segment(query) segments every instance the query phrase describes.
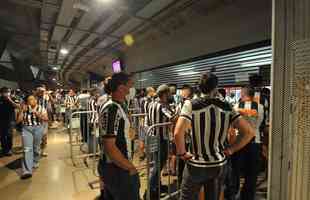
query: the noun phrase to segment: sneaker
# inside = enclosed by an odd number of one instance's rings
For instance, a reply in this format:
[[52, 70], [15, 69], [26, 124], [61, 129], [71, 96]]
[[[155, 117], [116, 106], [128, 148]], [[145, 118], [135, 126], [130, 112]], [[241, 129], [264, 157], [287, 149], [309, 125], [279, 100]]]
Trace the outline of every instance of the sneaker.
[[[159, 198], [158, 193], [154, 191], [151, 191], [150, 194], [150, 200], [158, 200]], [[147, 192], [145, 192], [143, 196], [143, 200], [148, 200], [146, 196], [147, 196]]]
[[161, 192], [162, 193], [167, 193], [168, 191], [168, 186], [166, 185], [162, 185], [160, 186]]
[[32, 174], [28, 173], [24, 174], [21, 176], [22, 181], [23, 180], [24, 180], [28, 179], [32, 177]]
[[13, 155], [12, 151], [8, 151], [10, 152], [4, 153], [6, 154], [4, 155], [9, 157]]
[[44, 151], [42, 151], [41, 156], [43, 157], [47, 157], [48, 155], [48, 153]]
[[35, 169], [39, 168], [39, 163], [34, 163], [33, 168]]

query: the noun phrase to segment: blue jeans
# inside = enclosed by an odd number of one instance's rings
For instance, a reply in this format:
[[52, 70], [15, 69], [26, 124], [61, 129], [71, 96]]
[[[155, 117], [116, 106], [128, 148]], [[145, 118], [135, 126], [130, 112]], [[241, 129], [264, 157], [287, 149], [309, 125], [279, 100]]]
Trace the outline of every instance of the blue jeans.
[[44, 128], [43, 126], [24, 126], [22, 130], [22, 139], [24, 151], [24, 157], [22, 161], [22, 166], [23, 174], [32, 174], [32, 171], [34, 164], [39, 162], [40, 156], [40, 146]]
[[206, 197], [206, 199], [211, 200], [218, 200], [223, 186], [225, 175], [226, 166], [224, 164], [224, 166], [205, 168], [195, 167], [188, 164], [187, 163], [183, 172], [183, 177], [181, 187], [181, 191], [180, 200], [197, 200], [199, 195], [200, 190], [202, 186], [206, 188], [207, 192], [205, 193]]

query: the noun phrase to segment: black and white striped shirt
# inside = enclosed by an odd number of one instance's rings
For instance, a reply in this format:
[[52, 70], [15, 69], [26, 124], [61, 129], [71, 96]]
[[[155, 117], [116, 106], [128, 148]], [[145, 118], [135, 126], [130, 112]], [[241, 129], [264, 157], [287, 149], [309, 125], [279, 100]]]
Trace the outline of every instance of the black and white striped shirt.
[[95, 98], [93, 97], [91, 97], [88, 102], [88, 111], [92, 111], [94, 112], [89, 114], [90, 123], [92, 123], [93, 124], [98, 122], [98, 113], [97, 102]]
[[[128, 153], [130, 150], [128, 136], [127, 138], [128, 129], [130, 126], [129, 118], [129, 114], [127, 111], [126, 104], [110, 100], [100, 107], [99, 112], [99, 135], [101, 139], [110, 138], [116, 138], [116, 145], [125, 158], [129, 158], [130, 153]], [[113, 162], [106, 153], [104, 149], [103, 150], [102, 154], [108, 162]]]
[[77, 96], [68, 96], [70, 95], [66, 96], [65, 101], [66, 107], [69, 108], [73, 108], [77, 105], [78, 101], [78, 100]]
[[226, 158], [223, 152], [225, 148], [227, 141], [227, 133], [230, 126], [232, 122], [240, 116], [240, 114], [236, 113], [231, 107], [229, 103], [221, 101], [220, 99], [204, 97], [202, 98], [194, 99], [192, 102], [186, 101], [182, 108], [181, 112], [180, 117], [190, 121], [192, 128], [191, 150], [189, 151], [195, 156], [187, 162], [192, 166], [201, 167], [214, 167], [224, 165], [226, 162]]
[[48, 104], [48, 99], [44, 96], [40, 97], [38, 97], [38, 104], [44, 108], [46, 110], [47, 110]]
[[[148, 109], [147, 118], [147, 125], [150, 126], [154, 125], [155, 124], [169, 122], [174, 116], [174, 114], [169, 107], [169, 105], [162, 104], [162, 103], [158, 101], [155, 101], [151, 102]], [[155, 135], [160, 134], [160, 137], [162, 137], [165, 139], [169, 139], [169, 128], [167, 127], [161, 127], [154, 130], [153, 134]]]
[[148, 111], [150, 103], [154, 101], [154, 99], [150, 97], [145, 97], [141, 100], [140, 105], [140, 109], [142, 113], [148, 113]]
[[44, 109], [41, 105], [37, 105], [37, 107], [33, 109], [29, 106], [28, 106], [26, 111], [23, 112], [23, 125], [26, 126], [37, 126], [41, 125], [42, 121], [38, 118], [37, 117], [34, 113], [35, 112], [42, 114], [44, 114], [46, 113], [46, 109]]

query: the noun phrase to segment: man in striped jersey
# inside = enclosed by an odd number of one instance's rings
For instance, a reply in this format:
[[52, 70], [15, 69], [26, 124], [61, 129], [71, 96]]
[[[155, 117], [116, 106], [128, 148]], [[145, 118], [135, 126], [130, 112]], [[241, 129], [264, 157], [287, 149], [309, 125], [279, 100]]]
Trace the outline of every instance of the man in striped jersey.
[[[157, 94], [160, 100], [150, 103], [148, 113], [147, 119], [148, 127], [159, 123], [163, 123], [171, 121], [175, 118], [174, 114], [171, 110], [169, 106], [169, 99], [171, 96], [170, 92], [170, 88], [166, 85], [160, 85], [157, 90]], [[160, 156], [160, 172], [166, 163], [168, 157], [168, 153], [169, 135], [169, 131], [170, 131], [169, 127], [161, 127], [154, 130], [153, 134], [155, 135], [160, 134], [160, 149], [161, 147]], [[150, 184], [151, 194], [151, 199], [158, 199], [158, 177], [160, 173], [157, 168], [157, 163], [158, 159], [157, 157], [158, 153], [154, 153], [154, 162], [155, 160], [154, 166], [151, 170]]]
[[[251, 141], [255, 134], [254, 130], [245, 119], [241, 118], [239, 113], [234, 112], [230, 105], [216, 98], [218, 81], [217, 77], [211, 73], [205, 73], [200, 80], [199, 86], [203, 95], [191, 102], [186, 102], [183, 107], [175, 129], [175, 140], [177, 147], [178, 156], [182, 159], [187, 161], [183, 174], [181, 196], [181, 200], [196, 200], [202, 186], [207, 187], [206, 199], [211, 200], [218, 200], [222, 189], [225, 171], [225, 167], [227, 160], [226, 156], [230, 156], [234, 153], [238, 151]], [[240, 130], [241, 134], [240, 140], [226, 148], [227, 132], [230, 125]], [[190, 152], [186, 151], [184, 138], [186, 131], [191, 128], [192, 139]]]
[[[154, 101], [154, 97], [156, 94], [156, 92], [154, 88], [152, 87], [148, 87], [146, 90], [147, 96], [142, 99], [141, 102], [140, 107], [141, 112], [146, 114], [148, 113], [148, 109], [151, 102]], [[139, 133], [139, 140], [140, 156], [140, 161], [143, 161], [145, 158], [145, 138], [147, 123], [146, 125], [147, 120], [147, 116], [145, 116], [144, 120], [142, 123], [141, 129]]]
[[133, 164], [129, 159], [130, 153], [129, 139], [130, 123], [128, 110], [125, 104], [126, 96], [129, 92], [129, 89], [133, 86], [129, 76], [123, 72], [111, 75], [112, 77], [108, 85], [112, 98], [102, 106], [100, 107], [99, 114], [99, 142], [103, 147], [100, 161], [98, 167], [98, 169], [100, 176], [104, 181], [104, 199], [123, 200], [123, 199], [132, 200], [139, 200], [139, 192], [140, 182], [137, 170]]
[[233, 183], [231, 189], [233, 194], [231, 200], [234, 200], [234, 196], [239, 192], [240, 180], [240, 174], [242, 168], [244, 173], [245, 182], [241, 191], [241, 200], [255, 200], [256, 186], [257, 176], [259, 172], [260, 162], [260, 149], [262, 141], [261, 140], [260, 127], [264, 118], [264, 108], [262, 104], [260, 104], [254, 100], [255, 92], [254, 88], [250, 87], [244, 87], [241, 91], [241, 102], [240, 102], [234, 106], [234, 109], [243, 116], [243, 118], [247, 120], [255, 130], [256, 134], [254, 139], [239, 152], [235, 154], [232, 158], [232, 171]]
[[70, 114], [72, 111], [73, 110], [78, 108], [78, 99], [75, 93], [72, 89], [70, 89], [68, 94], [65, 98], [65, 100], [66, 114], [65, 119], [66, 117], [66, 125], [69, 126], [69, 122]]

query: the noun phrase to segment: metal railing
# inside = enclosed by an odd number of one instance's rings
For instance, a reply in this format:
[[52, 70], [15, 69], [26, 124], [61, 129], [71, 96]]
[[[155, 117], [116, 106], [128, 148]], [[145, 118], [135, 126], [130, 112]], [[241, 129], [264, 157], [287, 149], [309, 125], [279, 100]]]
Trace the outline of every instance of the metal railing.
[[[81, 138], [82, 136], [82, 132], [80, 129], [80, 124], [85, 122], [80, 122], [80, 120], [81, 114], [85, 114], [87, 115], [97, 113], [94, 111], [78, 111], [70, 113], [69, 124], [69, 135], [70, 155], [71, 159], [74, 166], [76, 166], [76, 164], [75, 159], [79, 158], [83, 158], [96, 157], [96, 155], [99, 155], [97, 151], [98, 147], [96, 136], [92, 137], [92, 141], [86, 141], [86, 144], [82, 142]], [[89, 153], [91, 149], [87, 148], [88, 152], [86, 153], [75, 155], [74, 151], [74, 147], [80, 147], [80, 151], [82, 147], [82, 145], [86, 145], [87, 143], [87, 147], [91, 146], [93, 147], [92, 152], [93, 153]], [[90, 125], [88, 116], [86, 116], [86, 124], [84, 124], [85, 131], [87, 135], [86, 136], [84, 135], [87, 139], [91, 139], [90, 135], [94, 133], [91, 133], [89, 123]], [[97, 127], [95, 123], [93, 126], [93, 131], [97, 131]], [[74, 129], [78, 129], [75, 133], [75, 135], [73, 131]], [[84, 164], [88, 167], [87, 163]], [[93, 144], [91, 145], [90, 146], [90, 142]]]
[[[161, 171], [160, 169], [161, 163], [160, 155], [161, 153], [160, 134], [153, 135], [153, 131], [158, 128], [168, 127], [172, 125], [172, 123], [170, 122], [165, 122], [167, 123], [163, 123], [155, 124], [149, 127], [147, 132], [146, 147], [147, 170], [147, 183], [146, 200], [150, 200], [151, 199], [150, 194], [150, 169], [152, 164], [151, 159], [151, 154], [156, 153], [157, 153], [157, 159], [156, 163], [154, 160], [154, 166], [152, 166], [157, 168], [158, 176], [158, 196], [160, 199], [161, 193], [161, 188], [160, 190], [161, 180]], [[168, 177], [168, 195], [161, 199], [169, 199], [179, 194], [179, 188], [178, 179], [177, 182], [177, 188], [176, 192], [171, 193], [171, 176], [169, 172]], [[168, 155], [170, 151], [170, 145], [168, 141], [167, 149]], [[178, 176], [178, 170], [177, 168], [176, 172], [177, 178]], [[168, 161], [168, 168], [170, 168], [170, 164]], [[178, 162], [177, 165], [178, 167]]]

